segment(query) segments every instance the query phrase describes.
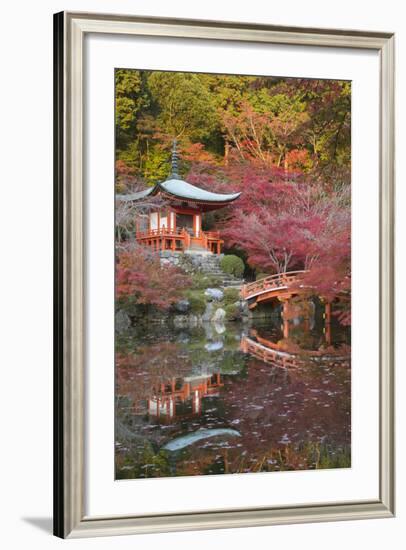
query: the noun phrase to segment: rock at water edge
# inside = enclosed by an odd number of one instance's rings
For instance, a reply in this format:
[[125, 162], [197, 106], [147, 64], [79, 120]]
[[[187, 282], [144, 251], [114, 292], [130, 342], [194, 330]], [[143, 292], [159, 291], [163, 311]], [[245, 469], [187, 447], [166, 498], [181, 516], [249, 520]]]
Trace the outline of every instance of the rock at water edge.
[[221, 308], [217, 308], [212, 318], [212, 321], [216, 323], [220, 323], [224, 321], [226, 316], [226, 313], [224, 309]]
[[207, 288], [205, 291], [205, 296], [206, 296], [212, 300], [216, 301], [220, 301], [223, 300], [224, 296], [224, 292], [222, 290], [215, 288]]

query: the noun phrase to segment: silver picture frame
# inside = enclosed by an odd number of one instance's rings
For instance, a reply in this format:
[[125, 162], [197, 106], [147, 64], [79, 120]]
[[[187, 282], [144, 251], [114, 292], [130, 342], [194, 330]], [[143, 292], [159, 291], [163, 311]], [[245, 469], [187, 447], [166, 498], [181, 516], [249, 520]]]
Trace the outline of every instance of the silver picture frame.
[[[394, 34], [390, 33], [287, 27], [227, 22], [65, 12], [54, 15], [54, 181], [55, 185], [54, 204], [54, 492], [54, 535], [64, 538], [256, 526], [278, 524], [393, 517], [395, 506], [394, 423]], [[83, 177], [84, 148], [83, 139], [83, 82], [84, 78], [83, 43], [87, 33], [173, 37], [227, 41], [241, 41], [321, 47], [352, 48], [377, 51], [380, 57], [380, 283], [380, 352], [379, 499], [368, 501], [267, 507], [120, 517], [89, 517], [85, 516], [84, 423], [85, 366], [84, 361], [85, 332], [84, 315], [84, 200]]]

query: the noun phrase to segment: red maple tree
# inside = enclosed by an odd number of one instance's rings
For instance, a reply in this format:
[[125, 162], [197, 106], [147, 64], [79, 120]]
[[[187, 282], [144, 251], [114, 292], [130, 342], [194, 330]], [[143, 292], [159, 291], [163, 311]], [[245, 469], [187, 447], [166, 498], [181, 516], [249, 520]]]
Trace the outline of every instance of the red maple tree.
[[170, 265], [162, 265], [159, 256], [144, 247], [134, 244], [118, 250], [117, 255], [116, 278], [116, 299], [131, 298], [136, 304], [150, 304], [162, 309], [166, 309], [183, 295], [184, 289], [190, 286], [192, 280], [180, 268]]
[[319, 293], [329, 299], [341, 292], [349, 289], [350, 263], [350, 234], [351, 230], [349, 200], [349, 191], [347, 187], [340, 188], [327, 194], [320, 185], [306, 182], [273, 179], [266, 174], [252, 173], [246, 172], [239, 189], [244, 189], [242, 196], [233, 206], [231, 214], [225, 220], [223, 226], [223, 234], [229, 246], [234, 246], [245, 251], [250, 265], [265, 272], [278, 273], [299, 269], [310, 270], [307, 276], [309, 286], [316, 288]]

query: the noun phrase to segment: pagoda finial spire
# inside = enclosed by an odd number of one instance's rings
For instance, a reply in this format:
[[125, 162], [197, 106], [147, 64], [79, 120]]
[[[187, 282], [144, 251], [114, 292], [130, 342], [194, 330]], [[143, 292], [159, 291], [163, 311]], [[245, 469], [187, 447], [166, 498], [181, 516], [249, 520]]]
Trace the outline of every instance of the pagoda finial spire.
[[175, 138], [173, 141], [172, 153], [171, 162], [171, 174], [172, 178], [176, 179], [179, 178], [178, 167], [178, 161], [179, 159], [177, 151], [177, 141]]

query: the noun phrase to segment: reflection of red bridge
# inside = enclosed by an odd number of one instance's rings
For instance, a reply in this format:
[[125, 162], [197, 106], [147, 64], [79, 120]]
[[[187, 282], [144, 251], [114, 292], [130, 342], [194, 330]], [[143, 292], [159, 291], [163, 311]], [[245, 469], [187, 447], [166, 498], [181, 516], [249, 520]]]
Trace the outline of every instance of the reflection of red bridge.
[[241, 292], [241, 297], [248, 301], [250, 309], [255, 308], [260, 302], [266, 302], [276, 298], [287, 298], [304, 291], [305, 287], [302, 283], [303, 275], [308, 271], [294, 271], [272, 275], [248, 284], [243, 285]]
[[265, 362], [275, 364], [280, 367], [287, 368], [297, 367], [301, 366], [310, 359], [314, 359], [321, 358], [342, 364], [349, 363], [349, 355], [343, 355], [340, 350], [333, 351], [311, 350], [305, 350], [301, 349], [298, 351], [292, 352], [282, 349], [280, 345], [264, 338], [259, 337], [255, 331], [253, 331], [256, 340], [245, 336], [241, 339], [240, 348], [243, 353], [248, 353]]
[[[219, 388], [223, 386], [220, 377], [220, 373], [186, 377], [182, 379], [172, 379], [169, 383], [161, 384], [153, 396], [148, 399], [148, 413], [162, 420], [170, 420], [176, 416], [182, 416], [197, 415], [201, 413], [201, 406], [202, 398], [209, 395], [217, 395]], [[183, 410], [180, 415], [177, 405], [187, 403], [189, 401], [191, 405], [191, 410]]]

